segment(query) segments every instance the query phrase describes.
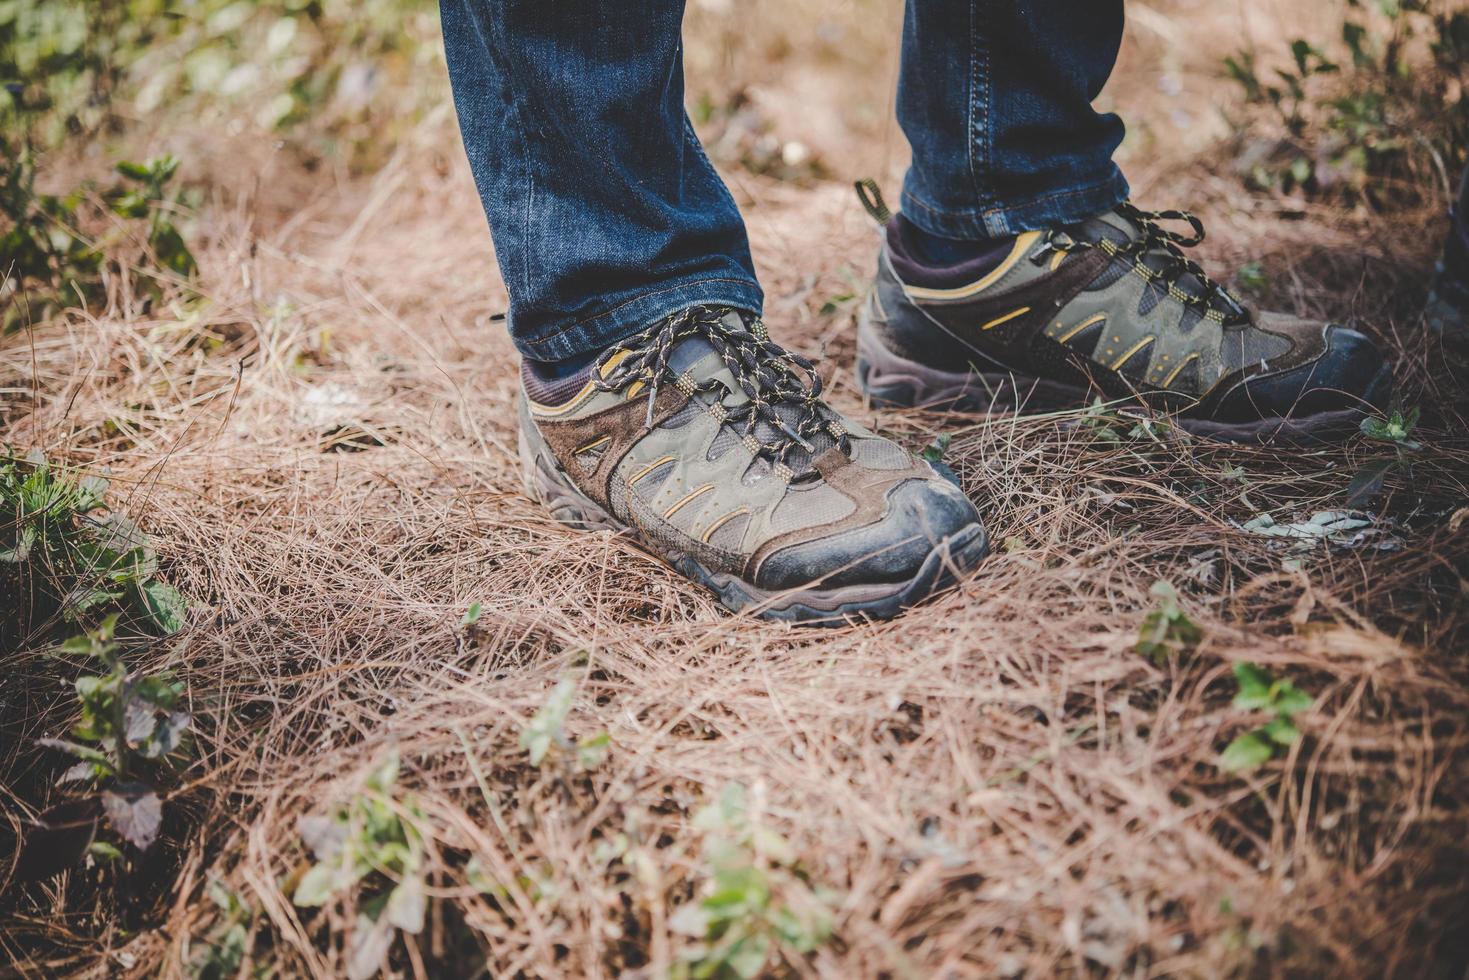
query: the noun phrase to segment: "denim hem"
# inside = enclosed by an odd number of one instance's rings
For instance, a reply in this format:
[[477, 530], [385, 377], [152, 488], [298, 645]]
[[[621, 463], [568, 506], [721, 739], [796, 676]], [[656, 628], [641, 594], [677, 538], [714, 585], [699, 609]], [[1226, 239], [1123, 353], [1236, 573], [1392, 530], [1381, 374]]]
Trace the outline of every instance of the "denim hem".
[[524, 357], [539, 361], [554, 361], [596, 353], [642, 330], [668, 315], [695, 305], [724, 305], [760, 316], [763, 304], [763, 292], [757, 283], [748, 279], [724, 277], [699, 279], [668, 285], [626, 300], [611, 309], [587, 319], [546, 331], [539, 337], [517, 337], [512, 334], [515, 345]]
[[1053, 191], [1025, 201], [996, 204], [963, 211], [944, 210], [926, 202], [905, 185], [901, 199], [904, 216], [921, 230], [934, 235], [962, 240], [972, 240], [1007, 236], [1077, 222], [1106, 211], [1129, 197], [1129, 185], [1119, 169], [1112, 163], [1110, 173], [1100, 180], [1079, 186]]

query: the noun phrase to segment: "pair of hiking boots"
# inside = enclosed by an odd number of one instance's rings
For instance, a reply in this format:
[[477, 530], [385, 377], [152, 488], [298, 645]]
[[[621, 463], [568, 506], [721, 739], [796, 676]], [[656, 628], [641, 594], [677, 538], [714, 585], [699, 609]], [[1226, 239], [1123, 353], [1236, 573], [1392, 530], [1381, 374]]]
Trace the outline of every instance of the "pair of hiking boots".
[[[956, 580], [983, 559], [988, 545], [980, 514], [946, 468], [934, 466], [831, 409], [821, 398], [821, 378], [808, 360], [773, 343], [759, 319], [729, 309], [698, 307], [676, 313], [615, 347], [578, 376], [550, 381], [524, 362], [519, 448], [528, 491], [567, 524], [623, 530], [685, 575], [712, 589], [725, 606], [769, 618], [818, 623], [889, 617]], [[1381, 353], [1364, 335], [1342, 326], [1250, 310], [1182, 253], [1203, 238], [1198, 220], [1181, 212], [1145, 212], [1128, 203], [1077, 225], [1021, 234], [996, 254], [949, 266], [931, 265], [869, 188], [863, 202], [886, 227], [875, 283], [859, 316], [857, 378], [873, 405], [972, 410], [1033, 410], [1082, 405], [1097, 392], [1170, 412], [1178, 428], [1219, 439], [1327, 438], [1355, 428], [1362, 413], [1386, 405], [1393, 376]], [[1172, 219], [1192, 224], [1188, 238], [1162, 227]]]

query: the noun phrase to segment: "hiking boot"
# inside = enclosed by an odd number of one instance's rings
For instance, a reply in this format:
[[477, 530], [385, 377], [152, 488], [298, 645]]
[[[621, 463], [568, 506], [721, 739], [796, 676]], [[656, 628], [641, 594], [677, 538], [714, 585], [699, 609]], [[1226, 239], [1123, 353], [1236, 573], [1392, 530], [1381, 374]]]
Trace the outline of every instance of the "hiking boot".
[[608, 351], [579, 375], [548, 383], [528, 361], [521, 367], [520, 450], [527, 491], [561, 521], [578, 527], [623, 530], [645, 548], [714, 592], [725, 606], [773, 619], [833, 623], [855, 617], [887, 618], [948, 584], [983, 558], [987, 540], [974, 506], [958, 487], [927, 463], [836, 413], [820, 400], [820, 379], [810, 362], [771, 343], [760, 321], [723, 308], [695, 307], [670, 317]]
[[[1040, 410], [1081, 405], [1096, 391], [1109, 398], [1131, 397], [1176, 414], [1176, 424], [1190, 432], [1231, 441], [1262, 440], [1277, 436], [1323, 436], [1355, 432], [1363, 412], [1385, 406], [1393, 378], [1382, 354], [1364, 335], [1344, 326], [1249, 310], [1180, 251], [1203, 240], [1202, 223], [1185, 212], [1145, 212], [1128, 203], [1076, 225], [1022, 234], [997, 253], [941, 269], [924, 263], [905, 239], [901, 219], [890, 215], [868, 181], [861, 184], [863, 204], [888, 227], [874, 286], [859, 316], [857, 376], [874, 405], [996, 410]], [[1184, 237], [1161, 227], [1159, 221], [1187, 221], [1194, 233]]]

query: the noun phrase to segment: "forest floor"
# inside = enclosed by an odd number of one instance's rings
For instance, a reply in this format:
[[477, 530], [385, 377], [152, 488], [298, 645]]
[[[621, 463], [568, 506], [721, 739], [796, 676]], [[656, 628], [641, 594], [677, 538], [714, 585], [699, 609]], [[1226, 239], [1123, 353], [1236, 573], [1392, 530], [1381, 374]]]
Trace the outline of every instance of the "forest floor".
[[[1244, 527], [1264, 513], [1283, 526], [1342, 509], [1351, 475], [1397, 450], [1362, 438], [1308, 449], [1216, 445], [1097, 408], [1027, 419], [870, 411], [853, 388], [854, 316], [877, 240], [849, 182], [874, 173], [896, 188], [904, 150], [876, 91], [892, 79], [890, 49], [874, 69], [797, 59], [772, 81], [735, 62], [771, 126], [824, 161], [825, 173], [801, 181], [725, 168], [748, 223], [774, 337], [817, 360], [839, 409], [914, 448], [952, 432], [946, 455], [986, 519], [996, 553], [958, 587], [893, 622], [814, 632], [727, 614], [704, 592], [620, 537], [559, 527], [521, 492], [515, 437], [516, 356], [498, 320], [507, 299], [447, 107], [364, 176], [303, 167], [268, 145], [195, 134], [180, 156], [214, 188], [200, 213], [202, 314], [114, 310], [23, 331], [0, 347], [1, 442], [111, 473], [115, 506], [144, 526], [192, 609], [179, 635], [135, 652], [137, 670], [168, 666], [185, 685], [197, 756], [167, 796], [164, 836], [130, 878], [73, 872], [8, 899], [0, 947], [16, 974], [188, 972], [235, 921], [248, 922], [247, 961], [287, 974], [335, 975], [376, 954], [402, 975], [455, 975], [483, 962], [493, 976], [667, 976], [682, 961], [829, 977], [1093, 974], [1462, 975], [1469, 880], [1469, 435], [1464, 366], [1415, 320], [1440, 235], [1441, 199], [1391, 215], [1251, 194], [1221, 163], [1228, 92], [1217, 23], [1139, 10], [1110, 98], [1133, 127], [1122, 157], [1141, 206], [1193, 208], [1209, 226], [1203, 259], [1224, 278], [1248, 266], [1251, 302], [1358, 325], [1384, 342], [1397, 362], [1401, 405], [1422, 408], [1411, 465], [1393, 468], [1359, 528], [1304, 542]], [[381, 796], [414, 842], [422, 882], [428, 921], [375, 950], [352, 887], [311, 909], [291, 901], [309, 862], [301, 821], [373, 796], [367, 775], [395, 755], [402, 771]], [[28, 741], [64, 730], [72, 708], [44, 650], [7, 662], [5, 819], [17, 829], [37, 810], [56, 761]], [[1219, 767], [1220, 750], [1269, 716], [1234, 704], [1241, 662], [1308, 694], [1295, 743], [1242, 774]], [[1199, 639], [1157, 660], [1134, 649], [1160, 579], [1173, 585]], [[548, 724], [554, 748], [532, 765], [523, 733]], [[249, 912], [231, 921], [207, 897], [215, 881]], [[1262, 44], [1289, 6], [1258, 4]], [[691, 76], [715, 72], [692, 45]]]

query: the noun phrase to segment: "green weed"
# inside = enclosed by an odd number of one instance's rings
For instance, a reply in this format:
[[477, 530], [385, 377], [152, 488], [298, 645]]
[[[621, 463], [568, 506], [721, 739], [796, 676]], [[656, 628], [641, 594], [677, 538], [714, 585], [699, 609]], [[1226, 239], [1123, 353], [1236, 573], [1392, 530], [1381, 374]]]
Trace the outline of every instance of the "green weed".
[[159, 562], [147, 536], [123, 515], [107, 508], [107, 480], [91, 475], [74, 482], [53, 467], [41, 454], [33, 453], [23, 458], [0, 454], [0, 594], [9, 598], [0, 618], [0, 651], [8, 650], [59, 621], [84, 623], [108, 612], [130, 611], [134, 622], [170, 634], [183, 626], [187, 604], [177, 590], [156, 577]]
[[566, 734], [564, 727], [576, 690], [576, 683], [571, 678], [563, 678], [555, 687], [545, 703], [522, 729], [519, 742], [521, 748], [527, 752], [532, 765], [541, 766], [555, 751], [575, 758], [577, 765], [584, 769], [595, 768], [603, 763], [611, 746], [610, 737], [605, 731], [581, 740], [575, 740]]
[[[139, 163], [124, 161], [115, 167], [122, 180], [104, 191], [88, 185], [61, 196], [36, 191], [36, 167], [31, 151], [0, 138], [0, 217], [10, 229], [0, 236], [0, 253], [7, 261], [0, 273], [0, 335], [50, 318], [66, 308], [95, 306], [107, 299], [103, 272], [110, 266], [114, 278], [126, 277], [133, 294], [160, 300], [169, 282], [192, 279], [197, 270], [195, 259], [174, 219], [179, 210], [177, 197], [168, 190], [179, 163], [170, 155]], [[95, 236], [87, 230], [106, 224]], [[112, 220], [102, 219], [103, 208]]]
[[1198, 645], [1203, 640], [1204, 632], [1181, 608], [1177, 591], [1171, 584], [1163, 580], [1157, 580], [1149, 591], [1158, 601], [1157, 607], [1148, 613], [1140, 628], [1134, 650], [1159, 662], [1165, 661], [1170, 655], [1181, 653]]
[[319, 907], [346, 893], [351, 893], [357, 912], [348, 952], [347, 975], [356, 980], [374, 975], [384, 963], [397, 930], [416, 935], [423, 930], [427, 905], [424, 877], [424, 839], [420, 827], [425, 817], [412, 795], [398, 789], [399, 758], [392, 752], [367, 778], [360, 792], [328, 816], [301, 817], [297, 830], [317, 861], [299, 878], [292, 900], [299, 907]]
[[1233, 669], [1239, 691], [1233, 699], [1234, 707], [1241, 710], [1270, 713], [1272, 717], [1264, 724], [1235, 738], [1219, 756], [1219, 768], [1232, 772], [1241, 772], [1255, 769], [1285, 751], [1299, 739], [1299, 731], [1293, 720], [1295, 715], [1310, 708], [1314, 702], [1310, 696], [1300, 691], [1287, 679], [1275, 680], [1264, 670], [1250, 663], [1240, 662]]
[[23, 880], [46, 877], [76, 863], [86, 853], [99, 862], [119, 859], [123, 852], [112, 842], [95, 839], [103, 821], [123, 841], [142, 852], [151, 848], [162, 826], [163, 802], [155, 787], [159, 777], [175, 767], [188, 750], [193, 718], [182, 706], [183, 685], [168, 673], [138, 675], [127, 669], [115, 640], [116, 613], [87, 634], [68, 639], [59, 652], [87, 658], [106, 668], [102, 674], [82, 674], [74, 683], [81, 716], [65, 738], [38, 738], [37, 745], [65, 753], [79, 760], [57, 778], [57, 785], [79, 785], [86, 794], [55, 805], [37, 817], [37, 828], [25, 838], [16, 878]]
[[1416, 194], [1461, 166], [1469, 140], [1469, 94], [1464, 83], [1464, 67], [1469, 60], [1469, 14], [1434, 0], [1352, 0], [1338, 39], [1324, 42], [1298, 37], [1289, 42], [1287, 66], [1263, 70], [1254, 51], [1242, 51], [1224, 60], [1225, 73], [1238, 84], [1247, 102], [1270, 107], [1286, 138], [1242, 158], [1250, 183], [1259, 189], [1324, 196], [1382, 206]]
[[671, 929], [691, 939], [672, 972], [675, 978], [754, 977], [763, 974], [772, 955], [785, 951], [798, 957], [809, 954], [830, 939], [835, 898], [829, 891], [812, 886], [785, 839], [761, 823], [742, 785], [735, 782], [725, 787], [716, 801], [696, 814], [692, 825], [706, 834], [703, 851], [707, 884], [705, 897], [680, 907], [670, 920]]
[[[239, 895], [217, 880], [211, 880], [207, 888], [207, 894], [218, 910], [218, 920], [203, 943], [202, 953], [190, 963], [189, 974], [197, 980], [231, 980], [238, 977], [249, 953], [254, 930], [255, 910]], [[269, 975], [269, 967], [258, 966], [246, 976], [256, 977]]]
[[1390, 445], [1396, 450], [1392, 457], [1371, 461], [1355, 473], [1346, 490], [1346, 506], [1351, 507], [1364, 505], [1380, 492], [1387, 476], [1397, 469], [1411, 473], [1411, 454], [1421, 448], [1421, 444], [1411, 437], [1421, 412], [1414, 406], [1405, 413], [1396, 410], [1386, 417], [1367, 417], [1360, 422], [1360, 430], [1365, 439]]

